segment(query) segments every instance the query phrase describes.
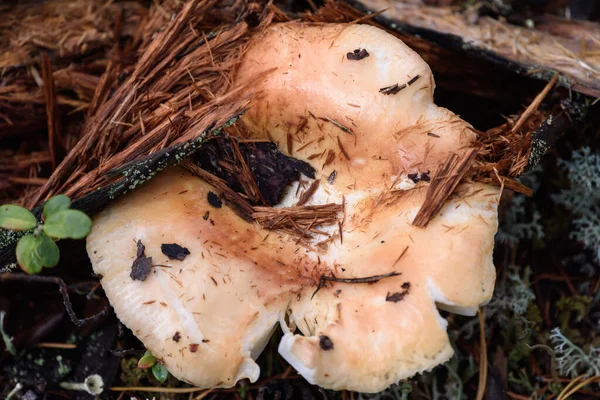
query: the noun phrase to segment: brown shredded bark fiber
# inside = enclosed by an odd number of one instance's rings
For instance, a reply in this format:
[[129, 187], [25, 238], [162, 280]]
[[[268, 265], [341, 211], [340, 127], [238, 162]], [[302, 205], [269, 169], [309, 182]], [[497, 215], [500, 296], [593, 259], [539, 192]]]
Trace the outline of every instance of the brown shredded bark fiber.
[[[239, 61], [248, 38], [249, 28], [245, 22], [223, 26], [210, 37], [202, 33], [214, 23], [208, 16], [218, 14], [220, 2], [212, 1], [206, 2], [192, 1], [184, 6], [175, 19], [156, 35], [146, 48], [130, 75], [109, 99], [103, 89], [97, 91], [94, 103], [102, 103], [84, 125], [81, 139], [40, 189], [25, 199], [24, 203], [31, 207], [60, 192], [78, 198], [111, 181], [108, 174], [111, 170], [176, 143], [180, 143], [198, 137], [212, 124], [221, 125], [243, 110], [247, 105], [247, 97], [242, 88], [231, 88], [231, 73]], [[104, 82], [115, 81], [119, 70], [110, 68], [103, 77]]]
[[[32, 158], [28, 164], [14, 159], [7, 163], [10, 177], [4, 186], [25, 185], [25, 191], [20, 203], [32, 208], [54, 194], [63, 193], [77, 199], [120, 178], [112, 171], [175, 144], [200, 137], [209, 126], [223, 124], [248, 106], [249, 88], [232, 87], [232, 74], [242, 56], [252, 28], [245, 21], [250, 14], [258, 16], [259, 27], [289, 19], [282, 11], [271, 5], [241, 2], [226, 6], [217, 1], [191, 1], [182, 6], [175, 0], [163, 2], [145, 11], [138, 8], [117, 10], [120, 14], [137, 16], [123, 20], [116, 17], [117, 25], [104, 28], [105, 47], [112, 46], [99, 61], [105, 71], [101, 76], [83, 72], [54, 68], [53, 52], [63, 52], [64, 58], [90, 48], [70, 47], [71, 51], [52, 49], [44, 64], [42, 83], [47, 82], [38, 99], [30, 98], [21, 101], [42, 109], [40, 119], [48, 128], [48, 149], [44, 156]], [[516, 118], [486, 132], [478, 132], [477, 153], [470, 171], [461, 171], [461, 176], [527, 193], [528, 189], [514, 180], [527, 166], [532, 133], [547, 115], [534, 108], [515, 126]], [[372, 19], [378, 14], [365, 15], [345, 3], [330, 1], [316, 12], [304, 15], [303, 19], [314, 22], [341, 22], [378, 24]], [[429, 194], [416, 223], [421, 224], [435, 215], [458, 182], [441, 185], [434, 179], [431, 186], [440, 191]], [[250, 178], [244, 180], [244, 196], [223, 189], [224, 196], [233, 199], [245, 219], [252, 219], [252, 203], [261, 203], [260, 192]], [[75, 135], [66, 134], [55, 109], [67, 106], [86, 112], [85, 123]], [[54, 170], [48, 179], [37, 177], [35, 171], [23, 176], [41, 161]], [[418, 38], [391, 32], [419, 50], [425, 49]], [[97, 17], [115, 11], [111, 8], [97, 9], [90, 0], [87, 10]], [[3, 87], [0, 91], [0, 102], [7, 99], [14, 105], [19, 97]], [[115, 45], [114, 39], [126, 35], [131, 39], [124, 48]], [[110, 54], [131, 57], [135, 52], [139, 58], [125, 64]], [[353, 130], [334, 120], [326, 119], [350, 136]], [[85, 18], [73, 11], [79, 29], [85, 31]], [[63, 88], [76, 93], [77, 99], [67, 98], [60, 94]], [[249, 176], [243, 162], [238, 162], [237, 167], [245, 176]], [[216, 185], [227, 186], [216, 177], [208, 178]], [[44, 21], [51, 13], [40, 12], [38, 19]], [[351, 157], [340, 143], [341, 154], [347, 159]], [[61, 154], [67, 154], [55, 170], [51, 164], [59, 162]], [[17, 86], [15, 90], [28, 91], [27, 86]], [[129, 25], [131, 21], [139, 22], [135, 29]], [[310, 189], [305, 192], [308, 201]], [[170, 14], [176, 17], [169, 22]]]

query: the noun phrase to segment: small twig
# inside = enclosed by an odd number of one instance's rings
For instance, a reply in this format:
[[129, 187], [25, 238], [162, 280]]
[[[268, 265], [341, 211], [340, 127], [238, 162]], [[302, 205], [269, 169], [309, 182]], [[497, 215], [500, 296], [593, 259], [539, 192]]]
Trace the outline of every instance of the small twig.
[[307, 190], [303, 192], [298, 201], [295, 206], [302, 206], [306, 204], [317, 190], [320, 184], [320, 180], [318, 178], [317, 180], [313, 181]]
[[483, 400], [486, 388], [487, 376], [487, 345], [485, 335], [485, 308], [481, 307], [478, 313], [480, 324], [480, 359], [478, 388], [476, 398], [476, 400]]
[[326, 282], [330, 282], [345, 283], [354, 284], [375, 283], [382, 279], [397, 276], [402, 274], [396, 271], [385, 274], [359, 278], [339, 278], [332, 276], [321, 275], [317, 288], [313, 294], [312, 293], [311, 300], [315, 296], [320, 289], [324, 286]]
[[571, 380], [563, 389], [559, 395], [558, 394], [557, 400], [561, 400], [567, 396], [565, 396], [569, 391], [570, 393], [570, 389], [576, 386], [578, 382], [579, 382], [584, 378], [584, 374], [579, 376]]
[[404, 249], [395, 261], [392, 266], [393, 267], [397, 266], [396, 265], [403, 257], [405, 255], [409, 248], [409, 246], [406, 246]]
[[110, 350], [111, 354], [118, 357], [124, 357], [130, 355], [137, 354], [141, 354], [146, 350], [142, 349], [136, 349], [130, 348], [132, 349], [118, 350]]
[[595, 376], [593, 377], [592, 377], [582, 381], [576, 385], [572, 385], [572, 389], [568, 390], [566, 389], [570, 386], [569, 385], [561, 392], [557, 399], [558, 400], [568, 399], [582, 388], [587, 385], [596, 382], [600, 382], [600, 376]]
[[44, 348], [67, 349], [76, 349], [77, 345], [76, 344], [64, 343], [42, 342], [41, 342], [37, 344], [37, 347]]
[[215, 390], [213, 389], [208, 389], [197, 396], [193, 398], [195, 399], [193, 400], [201, 400], [208, 396], [210, 394]]
[[208, 389], [195, 387], [185, 388], [179, 388], [157, 387], [151, 387], [135, 386], [130, 387], [111, 387], [110, 390], [119, 392], [120, 391], [140, 391], [149, 392], [168, 393], [181, 394], [201, 392], [212, 391], [212, 389]]
[[424, 202], [414, 219], [412, 224], [417, 227], [425, 228], [429, 222], [443, 207], [446, 201], [468, 171], [473, 163], [478, 152], [478, 148], [472, 148], [462, 155], [462, 159], [456, 154], [451, 154], [446, 160], [433, 178], [427, 190]]
[[355, 135], [352, 129], [345, 126], [335, 119], [325, 116], [327, 117], [320, 118], [321, 120], [329, 122], [344, 132], [351, 135]]
[[17, 273], [5, 273], [0, 275], [0, 281], [11, 281], [9, 280], [41, 283], [53, 283], [59, 286], [59, 290], [63, 298], [63, 303], [68, 314], [71, 320], [77, 327], [81, 327], [86, 323], [97, 319], [107, 314], [108, 312], [108, 307], [93, 316], [81, 319], [78, 319], [73, 309], [65, 282], [60, 278], [48, 276], [28, 275]]
[[558, 367], [558, 363], [556, 359], [556, 355], [554, 351], [550, 346], [541, 344], [538, 344], [531, 346], [527, 344], [526, 346], [532, 350], [539, 349], [537, 348], [545, 350], [550, 356], [551, 358], [551, 371], [552, 378], [554, 382], [560, 382], [560, 379], [557, 372]]
[[526, 121], [532, 113], [536, 111], [542, 101], [558, 80], [559, 75], [557, 72], [554, 76], [547, 84], [544, 88], [536, 97], [519, 118], [511, 130], [514, 133], [518, 131]]

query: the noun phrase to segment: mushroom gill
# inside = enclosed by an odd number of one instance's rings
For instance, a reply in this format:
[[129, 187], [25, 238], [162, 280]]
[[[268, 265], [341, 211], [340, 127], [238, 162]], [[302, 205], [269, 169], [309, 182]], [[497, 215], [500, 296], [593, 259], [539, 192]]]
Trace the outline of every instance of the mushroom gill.
[[[212, 202], [208, 193], [220, 191], [205, 181], [178, 167], [160, 174], [148, 184], [116, 202], [96, 217], [87, 245], [95, 272], [102, 275], [102, 284], [118, 316], [174, 376], [201, 387], [231, 387], [242, 377], [255, 381], [260, 373], [255, 361], [279, 321], [285, 333], [279, 347], [280, 354], [310, 382], [327, 388], [377, 392], [404, 378], [429, 369], [449, 359], [452, 354], [444, 319], [438, 314], [437, 307], [470, 316], [491, 298], [495, 279], [492, 252], [497, 223], [498, 189], [473, 182], [461, 183], [436, 217], [423, 229], [411, 224], [440, 165], [452, 154], [464, 155], [475, 138], [470, 126], [449, 111], [433, 104], [434, 81], [429, 66], [400, 40], [370, 25], [275, 24], [255, 35], [234, 80], [247, 83], [263, 71], [278, 68], [255, 82], [253, 105], [240, 121], [251, 138], [273, 140], [281, 152], [313, 165], [318, 184], [306, 180], [294, 183], [268, 217], [248, 223], [227, 206]], [[282, 229], [270, 230], [272, 220], [299, 202], [306, 206], [340, 204], [337, 223], [308, 226], [311, 238], [299, 244], [298, 235]], [[139, 240], [145, 245], [145, 254], [156, 265], [144, 281], [132, 280], [130, 275]], [[176, 243], [190, 251], [182, 260], [171, 260], [161, 253], [161, 244]]]

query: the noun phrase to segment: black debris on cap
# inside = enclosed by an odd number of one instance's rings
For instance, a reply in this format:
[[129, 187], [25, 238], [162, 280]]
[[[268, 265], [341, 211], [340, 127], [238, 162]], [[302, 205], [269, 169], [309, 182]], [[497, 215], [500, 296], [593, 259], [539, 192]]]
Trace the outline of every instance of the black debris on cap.
[[162, 244], [161, 249], [162, 253], [171, 259], [175, 259], [180, 261], [184, 260], [186, 256], [190, 254], [190, 251], [186, 248], [174, 243], [170, 244]]
[[332, 350], [334, 347], [333, 341], [327, 336], [325, 335], [321, 335], [319, 338], [319, 344], [321, 349], [327, 351]]
[[213, 192], [211, 190], [208, 194], [207, 198], [210, 205], [216, 208], [221, 208], [222, 206], [222, 200], [219, 198], [220, 197]]
[[137, 280], [144, 281], [147, 277], [150, 272], [152, 264], [152, 257], [146, 257], [144, 253], [145, 251], [145, 247], [139, 239], [137, 245], [137, 251], [136, 258], [133, 262], [131, 271], [130, 276], [132, 280]]
[[365, 49], [356, 49], [352, 52], [348, 52], [347, 55], [347, 59], [350, 60], [357, 60], [355, 61], [361, 60], [367, 57], [369, 57], [369, 52]]

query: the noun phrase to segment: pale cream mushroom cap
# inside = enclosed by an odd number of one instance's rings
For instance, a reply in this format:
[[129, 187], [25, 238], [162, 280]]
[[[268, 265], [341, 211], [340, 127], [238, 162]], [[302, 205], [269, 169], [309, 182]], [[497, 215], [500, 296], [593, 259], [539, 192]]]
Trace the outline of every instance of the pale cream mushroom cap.
[[[278, 321], [285, 320], [302, 334], [286, 331], [278, 351], [309, 381], [327, 388], [377, 392], [399, 380], [434, 367], [452, 356], [445, 323], [435, 306], [471, 316], [492, 297], [495, 275], [492, 257], [499, 194], [497, 188], [471, 183], [461, 184], [439, 214], [423, 229], [411, 224], [424, 199], [428, 183], [413, 184], [406, 174], [433, 172], [452, 153], [462, 154], [475, 138], [468, 124], [432, 102], [434, 85], [430, 69], [419, 56], [394, 37], [374, 27], [361, 25], [311, 25], [290, 23], [275, 25], [256, 35], [234, 80], [247, 81], [268, 68], [278, 69], [257, 83], [253, 106], [241, 120], [253, 137], [274, 139], [280, 150], [313, 165], [321, 185], [308, 204], [345, 203], [341, 236], [338, 227], [323, 227], [333, 238], [326, 247], [315, 244], [325, 237], [316, 237], [311, 248], [297, 246], [297, 236], [277, 231], [268, 231], [244, 221], [226, 206], [217, 210], [206, 202], [210, 185], [180, 169], [169, 170], [98, 215], [88, 239], [88, 253], [117, 315], [175, 376], [202, 387], [229, 387], [244, 376], [256, 381], [259, 371], [253, 359], [257, 357]], [[154, 263], [172, 266], [168, 268], [155, 267], [144, 283], [128, 277], [136, 254], [136, 241], [141, 239]], [[401, 274], [370, 284], [329, 283], [312, 296], [321, 275], [356, 278], [394, 272]], [[179, 243], [192, 253], [182, 261], [169, 261], [159, 252], [162, 243]], [[396, 94], [384, 95], [380, 88], [411, 81], [418, 78]], [[365, 48], [370, 55], [362, 60], [347, 60], [346, 53]], [[294, 186], [286, 195], [281, 206], [293, 205], [299, 197]], [[407, 293], [398, 302], [387, 301], [403, 291]], [[334, 170], [337, 174], [332, 184], [326, 180]], [[190, 352], [190, 344], [199, 344], [196, 352]], [[182, 335], [178, 343], [173, 338], [176, 331]], [[201, 218], [209, 210], [210, 220]]]

